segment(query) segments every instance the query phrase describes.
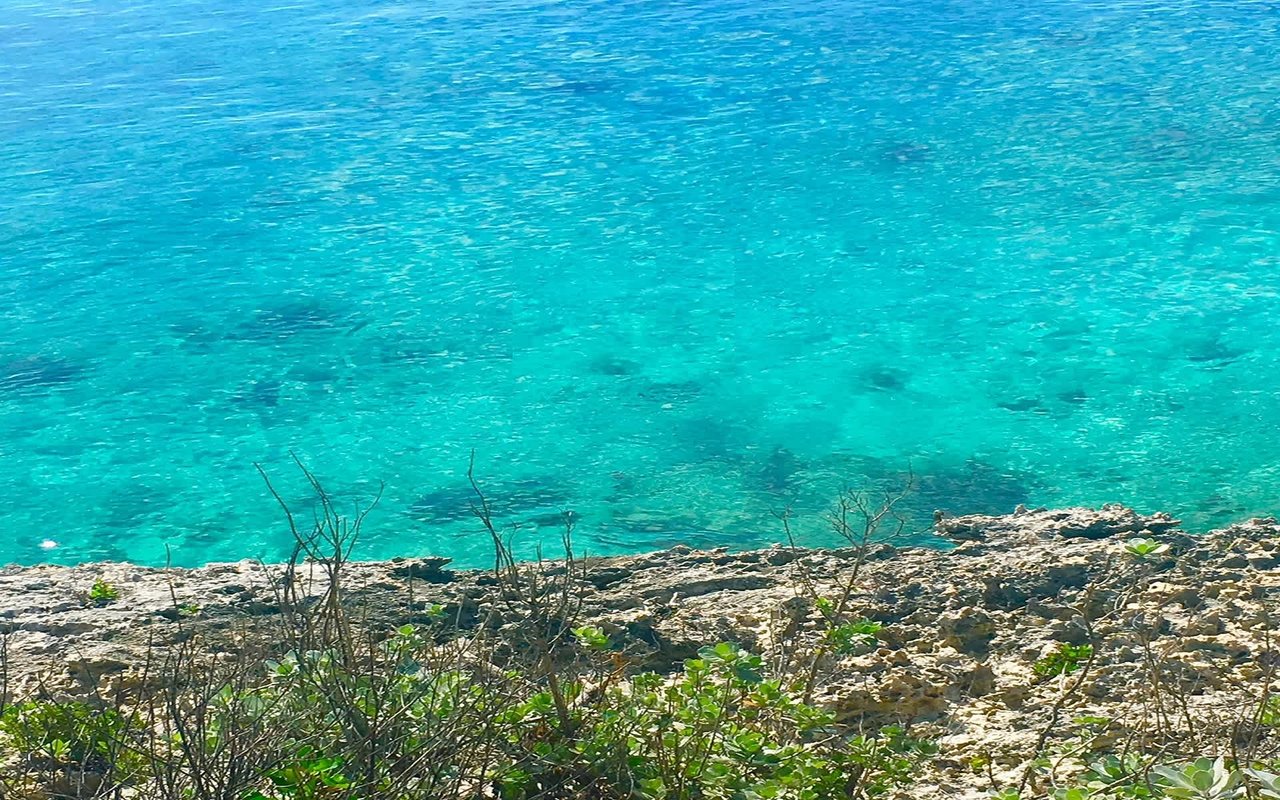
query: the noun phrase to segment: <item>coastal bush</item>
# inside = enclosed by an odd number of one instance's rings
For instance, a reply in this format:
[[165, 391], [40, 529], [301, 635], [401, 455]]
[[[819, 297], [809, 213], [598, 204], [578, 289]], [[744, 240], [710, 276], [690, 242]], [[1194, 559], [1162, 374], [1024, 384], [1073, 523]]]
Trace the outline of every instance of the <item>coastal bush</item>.
[[1259, 703], [1258, 717], [1258, 721], [1260, 725], [1271, 728], [1280, 728], [1280, 695], [1268, 695]]
[[[762, 658], [727, 642], [706, 648], [673, 676], [643, 671], [594, 695], [586, 684], [566, 678], [561, 684], [569, 710], [569, 726], [563, 726], [551, 693], [518, 669], [486, 675], [451, 658], [448, 670], [430, 653], [438, 647], [418, 630], [407, 625], [393, 633], [364, 664], [346, 663], [335, 651], [292, 654], [264, 665], [262, 682], [242, 690], [225, 685], [196, 712], [197, 693], [172, 693], [153, 699], [152, 713], [171, 714], [146, 728], [117, 712], [75, 703], [38, 702], [10, 706], [0, 718], [2, 743], [32, 768], [27, 797], [57, 795], [69, 767], [97, 778], [91, 790], [65, 796], [101, 797], [128, 785], [131, 797], [266, 800], [481, 798], [492, 792], [507, 800], [580, 797], [658, 800], [772, 798], [802, 800], [870, 800], [911, 782], [917, 770], [937, 752], [935, 746], [893, 726], [874, 731], [854, 731], [768, 675]], [[224, 757], [237, 752], [238, 773]]]
[[1060, 643], [1053, 651], [1039, 659], [1033, 665], [1033, 672], [1037, 675], [1043, 677], [1054, 677], [1071, 674], [1077, 671], [1093, 654], [1093, 646], [1088, 644], [1076, 645]]
[[[146, 680], [92, 704], [41, 700], [0, 707], [0, 799], [127, 797], [139, 800], [382, 800], [596, 798], [603, 800], [872, 800], [911, 783], [938, 748], [900, 727], [841, 720], [811, 702], [817, 671], [782, 669], [734, 643], [709, 645], [668, 673], [634, 669], [603, 629], [580, 620], [589, 565], [572, 550], [573, 516], [566, 513], [560, 560], [519, 562], [474, 477], [474, 515], [493, 542], [492, 601], [465, 627], [454, 612], [436, 605], [417, 612], [415, 623], [386, 629], [359, 618], [347, 600], [347, 563], [367, 508], [342, 516], [315, 478], [304, 469], [318, 497], [312, 525], [305, 525], [280, 501], [298, 547], [273, 580], [278, 614], [231, 631], [198, 627], [199, 608], [175, 600], [170, 619], [181, 631], [170, 646], [157, 646], [139, 670]], [[828, 654], [854, 653], [874, 643], [882, 624], [854, 613], [850, 589], [834, 601], [816, 595], [813, 607], [824, 622], [814, 655], [798, 654], [810, 666]], [[0, 635], [0, 704], [6, 697], [3, 639]]]
[[1169, 544], [1160, 543], [1151, 538], [1142, 537], [1128, 539], [1124, 545], [1125, 551], [1131, 556], [1140, 559], [1150, 556], [1163, 554], [1169, 550]]
[[1149, 766], [1142, 757], [1135, 754], [1105, 756], [1092, 762], [1080, 778], [1080, 785], [1071, 789], [1060, 790], [1056, 793], [1083, 793], [1082, 797], [1111, 797], [1127, 800], [1153, 797], [1153, 789], [1146, 779]]
[[9, 706], [0, 716], [0, 732], [7, 747], [18, 751], [28, 758], [54, 764], [74, 764], [105, 768], [112, 759], [113, 745], [129, 728], [123, 716], [112, 709], [97, 710], [82, 702], [27, 701]]
[[1245, 795], [1244, 776], [1240, 771], [1228, 766], [1224, 758], [1220, 757], [1215, 760], [1204, 758], [1181, 766], [1155, 766], [1151, 771], [1153, 781], [1162, 796], [1182, 800], [1233, 800]]
[[102, 579], [98, 579], [91, 587], [88, 593], [89, 600], [93, 603], [99, 605], [104, 605], [118, 600], [120, 596], [119, 590], [112, 584]]
[[97, 708], [80, 701], [58, 702], [40, 700], [19, 702], [8, 706], [0, 713], [0, 769], [5, 763], [16, 779], [42, 776], [42, 782], [54, 787], [93, 787], [94, 791], [113, 790], [146, 774], [146, 761], [139, 748], [145, 737], [137, 720], [113, 708]]
[[863, 618], [848, 623], [835, 624], [828, 628], [825, 634], [825, 638], [833, 653], [844, 655], [855, 653], [874, 646], [877, 640], [877, 636], [883, 628], [883, 623]]
[[[1050, 796], [1054, 800], [1129, 800], [1133, 799], [1202, 800], [1280, 800], [1280, 775], [1257, 768], [1238, 768], [1224, 757], [1199, 759], [1184, 763], [1152, 764], [1136, 753], [1125, 756], [1109, 756], [1096, 762], [1071, 786], [1055, 789]], [[1001, 800], [1030, 800], [1014, 791], [993, 794]]]
[[704, 648], [673, 680], [651, 672], [639, 674], [607, 693], [600, 702], [581, 714], [575, 734], [559, 742], [553, 733], [550, 698], [536, 695], [513, 710], [509, 717], [520, 755], [497, 781], [504, 799], [556, 796], [688, 800], [699, 798], [793, 798], [800, 800], [880, 797], [892, 788], [910, 783], [915, 769], [937, 752], [934, 746], [892, 726], [871, 734], [856, 734], [838, 725], [832, 715], [804, 702], [776, 680], [765, 678], [763, 659], [729, 643]]

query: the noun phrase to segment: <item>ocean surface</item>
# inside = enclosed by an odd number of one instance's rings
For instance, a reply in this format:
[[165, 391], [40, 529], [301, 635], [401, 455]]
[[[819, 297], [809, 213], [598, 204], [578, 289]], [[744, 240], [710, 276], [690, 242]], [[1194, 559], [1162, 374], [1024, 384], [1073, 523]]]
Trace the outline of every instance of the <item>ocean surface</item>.
[[826, 516], [842, 487], [914, 485], [909, 531], [926, 527], [930, 511], [1006, 512], [1018, 505], [1119, 502], [1176, 513], [1194, 530], [1280, 508], [1280, 11], [1272, 3], [1207, 0], [1092, 2], [1053, 0], [431, 0], [425, 3], [364, 0], [0, 0], [0, 564], [116, 559], [175, 564], [287, 556], [291, 535], [254, 464], [259, 464], [306, 525], [315, 503], [289, 452], [309, 466], [348, 513], [383, 490], [355, 553], [361, 558], [442, 554], [473, 565], [489, 559], [488, 538], [469, 513], [468, 461], [524, 552], [558, 541], [561, 511], [574, 512], [578, 546], [596, 554], [689, 544], [743, 547], [780, 541], [783, 509], [804, 542], [829, 543]]

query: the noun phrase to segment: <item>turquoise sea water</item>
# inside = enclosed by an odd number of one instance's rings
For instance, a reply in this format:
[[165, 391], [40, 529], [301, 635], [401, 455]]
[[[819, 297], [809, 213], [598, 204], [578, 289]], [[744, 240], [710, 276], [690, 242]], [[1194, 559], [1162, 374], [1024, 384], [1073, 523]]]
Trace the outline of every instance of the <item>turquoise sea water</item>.
[[536, 542], [563, 508], [579, 514], [578, 543], [597, 553], [686, 543], [748, 546], [780, 539], [775, 512], [791, 506], [801, 533], [822, 540], [822, 514], [842, 484], [892, 483], [914, 469], [917, 510], [1009, 511], [1014, 505], [1117, 502], [1173, 511], [1198, 528], [1280, 506], [1280, 13], [1271, 4], [1214, 1], [909, 0], [395, 1], [0, 0], [0, 563], [116, 558], [181, 564], [286, 554], [288, 535], [252, 464], [259, 461], [304, 514], [309, 498], [287, 455], [295, 449], [347, 507], [386, 486], [358, 554], [369, 558], [435, 552], [482, 564], [487, 546], [467, 512], [467, 454], [504, 515]]

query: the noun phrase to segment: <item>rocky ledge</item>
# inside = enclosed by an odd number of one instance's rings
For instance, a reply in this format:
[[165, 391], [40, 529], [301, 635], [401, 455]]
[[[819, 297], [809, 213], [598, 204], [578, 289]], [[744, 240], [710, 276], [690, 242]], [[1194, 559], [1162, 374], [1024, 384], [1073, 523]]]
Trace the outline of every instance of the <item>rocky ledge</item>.
[[[1212, 750], [1212, 737], [1273, 686], [1276, 659], [1273, 612], [1280, 588], [1280, 522], [1259, 518], [1203, 535], [1183, 534], [1172, 518], [1108, 506], [939, 519], [935, 528], [943, 548], [872, 546], [859, 573], [851, 608], [883, 625], [875, 644], [825, 664], [819, 699], [845, 717], [906, 723], [940, 740], [944, 752], [933, 774], [912, 792], [919, 797], [985, 797], [991, 783], [1014, 784], [1032, 757], [1087, 733], [1094, 749], [1121, 749], [1160, 738], [1162, 748], [1181, 742]], [[147, 649], [182, 639], [193, 625], [224, 632], [276, 614], [280, 570], [246, 561], [188, 570], [147, 569], [125, 564], [9, 568], [0, 572], [0, 624], [5, 627], [9, 693], [73, 696], [127, 684]], [[710, 642], [733, 641], [768, 654], [819, 626], [819, 619], [800, 587], [806, 583], [831, 593], [849, 574], [855, 551], [776, 548], [752, 552], [698, 551], [680, 547], [668, 551], [590, 561], [582, 587], [584, 617], [605, 630], [639, 668], [668, 669]], [[347, 600], [371, 626], [398, 624], [421, 617], [426, 606], [443, 605], [463, 626], [501, 619], [488, 572], [451, 571], [443, 558], [347, 564]], [[1065, 644], [1095, 646], [1088, 667], [1066, 680], [1037, 672], [1036, 663]], [[88, 591], [100, 579], [118, 588], [119, 598], [105, 605], [88, 602]], [[1168, 545], [1140, 552], [1125, 544], [1137, 536]]]

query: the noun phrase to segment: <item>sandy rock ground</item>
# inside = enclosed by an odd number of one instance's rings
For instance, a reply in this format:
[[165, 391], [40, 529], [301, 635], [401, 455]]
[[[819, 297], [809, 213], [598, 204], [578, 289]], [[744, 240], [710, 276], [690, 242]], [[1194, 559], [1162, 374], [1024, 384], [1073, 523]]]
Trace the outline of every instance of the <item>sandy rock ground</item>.
[[[1276, 685], [1275, 612], [1280, 593], [1280, 523], [1258, 519], [1202, 535], [1185, 535], [1167, 515], [1144, 516], [1117, 505], [1101, 509], [1025, 510], [999, 517], [965, 516], [938, 520], [941, 548], [872, 546], [850, 599], [852, 611], [884, 624], [875, 646], [821, 663], [818, 698], [847, 719], [908, 724], [944, 746], [938, 765], [910, 792], [913, 797], [985, 798], [991, 785], [1015, 785], [1036, 750], [1054, 753], [1065, 765], [1080, 741], [1101, 752], [1151, 744], [1208, 753], [1226, 748], [1233, 720]], [[126, 682], [150, 648], [164, 647], [188, 635], [191, 627], [230, 633], [277, 614], [281, 568], [243, 562], [192, 569], [152, 569], [117, 563], [0, 569], [0, 618], [10, 696], [74, 696]], [[583, 619], [603, 628], [639, 668], [669, 669], [716, 641], [735, 641], [777, 659], [783, 644], [816, 640], [818, 619], [801, 588], [807, 579], [825, 594], [837, 593], [853, 568], [854, 551], [777, 549], [738, 553], [679, 549], [589, 562], [583, 587]], [[465, 626], [483, 618], [502, 624], [488, 572], [450, 571], [444, 558], [347, 564], [347, 598], [357, 617], [372, 628], [412, 622], [438, 603]], [[1066, 679], [1037, 676], [1032, 665], [1062, 644], [1095, 644], [1094, 657]], [[1152, 537], [1169, 548], [1139, 559], [1123, 546], [1130, 537]], [[120, 599], [99, 606], [86, 595], [99, 578], [119, 587]]]

